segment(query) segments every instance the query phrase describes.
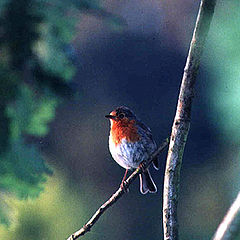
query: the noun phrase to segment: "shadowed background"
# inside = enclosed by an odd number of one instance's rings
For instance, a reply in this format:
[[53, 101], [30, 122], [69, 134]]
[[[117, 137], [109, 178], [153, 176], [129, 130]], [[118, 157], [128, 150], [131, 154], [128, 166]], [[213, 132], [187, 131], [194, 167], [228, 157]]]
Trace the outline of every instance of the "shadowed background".
[[[10, 129], [1, 134], [2, 141], [6, 146], [1, 155], [2, 169], [0, 180], [1, 197], [0, 214], [3, 223], [0, 227], [0, 237], [8, 240], [37, 239], [64, 239], [84, 224], [101, 204], [119, 187], [124, 171], [111, 157], [108, 148], [109, 122], [103, 117], [116, 107], [122, 105], [128, 106], [151, 128], [155, 140], [158, 144], [170, 134], [176, 106], [179, 88], [189, 45], [197, 14], [199, 3], [186, 0], [179, 2], [139, 1], [79, 1], [79, 5], [71, 1], [48, 1], [26, 0], [22, 1], [6, 0], [1, 5], [1, 26], [4, 37], [9, 36], [9, 42], [2, 40], [1, 45], [4, 54], [1, 85], [8, 90], [1, 92], [2, 106], [2, 117], [6, 123], [1, 129]], [[209, 239], [240, 189], [239, 169], [240, 111], [239, 56], [239, 16], [240, 4], [233, 1], [218, 1], [202, 60], [193, 103], [191, 128], [185, 150], [183, 161], [178, 215], [181, 239]], [[133, 183], [129, 192], [104, 214], [85, 239], [157, 239], [162, 238], [162, 191], [166, 152], [160, 155], [160, 171], [150, 170], [158, 188], [157, 194], [140, 195], [138, 182]], [[27, 33], [19, 36], [19, 25], [16, 18], [10, 19], [8, 11], [16, 9], [15, 16], [22, 16], [27, 5], [26, 16], [22, 22], [22, 29], [30, 29], [40, 35], [30, 39], [22, 39]], [[15, 92], [10, 97], [6, 94], [16, 88]], [[28, 40], [30, 46], [22, 47]], [[7, 85], [11, 78], [13, 85]], [[33, 12], [39, 17], [32, 18]], [[12, 31], [7, 31], [8, 23]], [[11, 36], [11, 32], [17, 35]]]

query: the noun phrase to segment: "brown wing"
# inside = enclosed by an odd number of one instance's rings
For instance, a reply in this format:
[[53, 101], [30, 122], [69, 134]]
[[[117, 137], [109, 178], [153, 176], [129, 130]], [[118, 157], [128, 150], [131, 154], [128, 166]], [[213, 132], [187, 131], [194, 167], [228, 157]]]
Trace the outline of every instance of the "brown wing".
[[[137, 120], [138, 125], [140, 129], [140, 131], [144, 131], [144, 132], [151, 141], [153, 146], [154, 149], [155, 147], [154, 151], [157, 147], [157, 146], [153, 138], [152, 133], [149, 127], [147, 127], [144, 123], [139, 120]], [[158, 156], [153, 160], [153, 165], [156, 170], [158, 170], [159, 169]]]

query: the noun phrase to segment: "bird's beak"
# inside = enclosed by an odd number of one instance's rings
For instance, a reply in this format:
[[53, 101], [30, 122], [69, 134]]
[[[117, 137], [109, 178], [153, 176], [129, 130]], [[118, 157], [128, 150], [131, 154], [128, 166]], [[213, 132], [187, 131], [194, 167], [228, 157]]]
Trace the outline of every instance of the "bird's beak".
[[113, 121], [116, 117], [117, 116], [109, 115], [105, 115], [106, 118], [113, 119]]

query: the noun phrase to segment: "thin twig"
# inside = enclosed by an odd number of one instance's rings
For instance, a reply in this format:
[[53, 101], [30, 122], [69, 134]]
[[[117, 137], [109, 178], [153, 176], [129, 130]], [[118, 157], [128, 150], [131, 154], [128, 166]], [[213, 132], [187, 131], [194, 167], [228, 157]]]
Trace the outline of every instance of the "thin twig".
[[225, 216], [223, 220], [218, 227], [216, 232], [213, 237], [212, 240], [233, 240], [240, 232], [240, 192], [239, 192], [237, 197], [233, 203]]
[[[82, 236], [87, 232], [91, 230], [92, 227], [97, 221], [104, 212], [112, 205], [125, 193], [124, 189], [120, 187], [104, 204], [100, 207], [86, 224], [80, 229], [70, 236], [67, 240], [74, 240]], [[168, 145], [169, 141], [167, 138], [158, 148], [149, 158], [145, 163], [145, 164], [140, 167], [139, 167], [129, 176], [124, 185], [126, 189], [127, 189], [132, 182], [136, 179], [136, 177], [150, 165], [155, 157], [159, 155]]]
[[200, 6], [190, 47], [183, 76], [178, 102], [175, 118], [173, 123], [167, 159], [164, 182], [163, 217], [164, 239], [167, 240], [178, 240], [177, 209], [178, 197], [179, 193], [180, 171], [183, 153], [189, 130], [190, 124], [192, 100], [194, 95], [194, 86], [199, 67], [200, 59], [207, 34], [209, 30], [210, 24], [214, 11], [216, 0], [202, 0]]

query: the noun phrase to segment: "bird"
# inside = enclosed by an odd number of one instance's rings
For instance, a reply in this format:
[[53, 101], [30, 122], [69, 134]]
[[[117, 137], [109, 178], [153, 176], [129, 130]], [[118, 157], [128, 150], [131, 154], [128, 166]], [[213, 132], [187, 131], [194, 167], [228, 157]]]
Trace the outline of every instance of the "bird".
[[[130, 108], [123, 106], [118, 107], [107, 115], [105, 117], [110, 120], [109, 150], [114, 160], [122, 167], [126, 169], [121, 185], [124, 190], [124, 182], [127, 175], [128, 169], [133, 170], [139, 167], [142, 163], [147, 161], [149, 157], [157, 148], [157, 146], [153, 138], [150, 128], [145, 125], [134, 113]], [[151, 193], [157, 193], [157, 188], [152, 178], [148, 168], [146, 170], [139, 174], [140, 182], [140, 191], [142, 194]], [[153, 161], [154, 168], [158, 170], [159, 167], [158, 162], [158, 156]]]

